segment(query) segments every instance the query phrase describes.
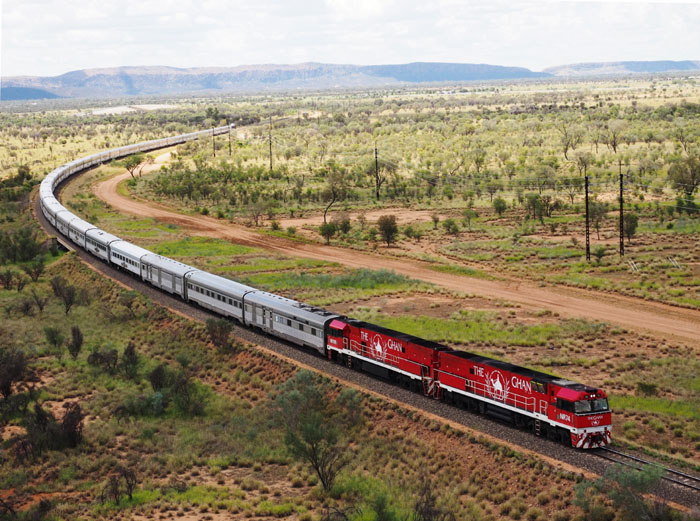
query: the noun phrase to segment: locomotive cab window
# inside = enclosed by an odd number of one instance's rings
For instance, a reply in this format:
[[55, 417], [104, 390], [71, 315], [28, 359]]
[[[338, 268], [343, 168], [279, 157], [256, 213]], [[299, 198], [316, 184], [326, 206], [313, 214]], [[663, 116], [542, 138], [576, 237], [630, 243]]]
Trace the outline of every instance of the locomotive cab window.
[[601, 412], [606, 412], [608, 409], [608, 403], [606, 398], [600, 398], [602, 399], [588, 400], [582, 400], [575, 402], [575, 413], [579, 414], [583, 414]]
[[556, 403], [556, 407], [564, 411], [570, 412], [574, 412], [574, 403], [567, 400], [564, 400], [560, 398], [557, 398]]

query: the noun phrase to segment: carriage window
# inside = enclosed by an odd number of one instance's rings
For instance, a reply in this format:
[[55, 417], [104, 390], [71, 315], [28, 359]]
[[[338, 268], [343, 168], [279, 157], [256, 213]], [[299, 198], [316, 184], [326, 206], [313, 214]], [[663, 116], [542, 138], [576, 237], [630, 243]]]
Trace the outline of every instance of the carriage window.
[[287, 319], [287, 326], [291, 327], [292, 323], [293, 322], [289, 319]]
[[317, 330], [315, 328], [311, 328], [311, 335], [313, 336], [317, 336]]
[[302, 331], [304, 330], [304, 328], [303, 324], [299, 324], [298, 327], [299, 330]]

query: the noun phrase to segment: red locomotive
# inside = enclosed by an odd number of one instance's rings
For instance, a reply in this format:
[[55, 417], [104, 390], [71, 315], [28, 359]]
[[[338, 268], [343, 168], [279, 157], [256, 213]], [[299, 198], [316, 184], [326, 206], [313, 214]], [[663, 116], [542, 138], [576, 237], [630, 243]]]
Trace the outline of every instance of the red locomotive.
[[462, 406], [476, 412], [490, 414], [571, 446], [584, 449], [605, 446], [611, 442], [611, 417], [606, 392], [575, 382], [557, 378], [547, 374], [467, 352], [452, 350], [440, 344], [357, 320], [345, 318], [336, 318], [330, 322], [326, 334], [328, 357], [346, 364], [395, 381], [429, 396]]

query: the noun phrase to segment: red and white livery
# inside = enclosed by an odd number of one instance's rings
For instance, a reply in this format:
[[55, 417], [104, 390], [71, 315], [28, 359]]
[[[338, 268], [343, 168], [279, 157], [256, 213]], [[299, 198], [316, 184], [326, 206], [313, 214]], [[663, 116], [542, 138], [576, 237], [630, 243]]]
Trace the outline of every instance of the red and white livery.
[[347, 365], [394, 380], [430, 396], [482, 413], [486, 413], [532, 430], [537, 434], [582, 449], [594, 448], [608, 445], [611, 440], [611, 416], [605, 391], [505, 362], [466, 352], [452, 350], [440, 344], [357, 320], [338, 317], [330, 322], [327, 333], [327, 347], [329, 359], [338, 359]]

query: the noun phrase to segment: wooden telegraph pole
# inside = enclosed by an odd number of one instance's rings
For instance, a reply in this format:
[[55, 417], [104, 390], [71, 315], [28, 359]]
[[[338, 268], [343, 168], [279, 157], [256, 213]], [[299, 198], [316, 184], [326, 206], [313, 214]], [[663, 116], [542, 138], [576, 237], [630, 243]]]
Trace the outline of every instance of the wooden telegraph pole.
[[269, 140], [269, 168], [271, 172], [273, 168], [272, 151], [272, 144], [271, 123], [271, 115], [269, 118]]
[[623, 176], [621, 172], [621, 163], [620, 161], [619, 180], [619, 245], [619, 255], [624, 256], [624, 208], [623, 185]]
[[589, 263], [591, 259], [590, 252], [590, 237], [589, 214], [589, 180], [588, 176], [585, 176], [585, 217], [586, 221], [585, 226], [586, 252], [586, 258]]

